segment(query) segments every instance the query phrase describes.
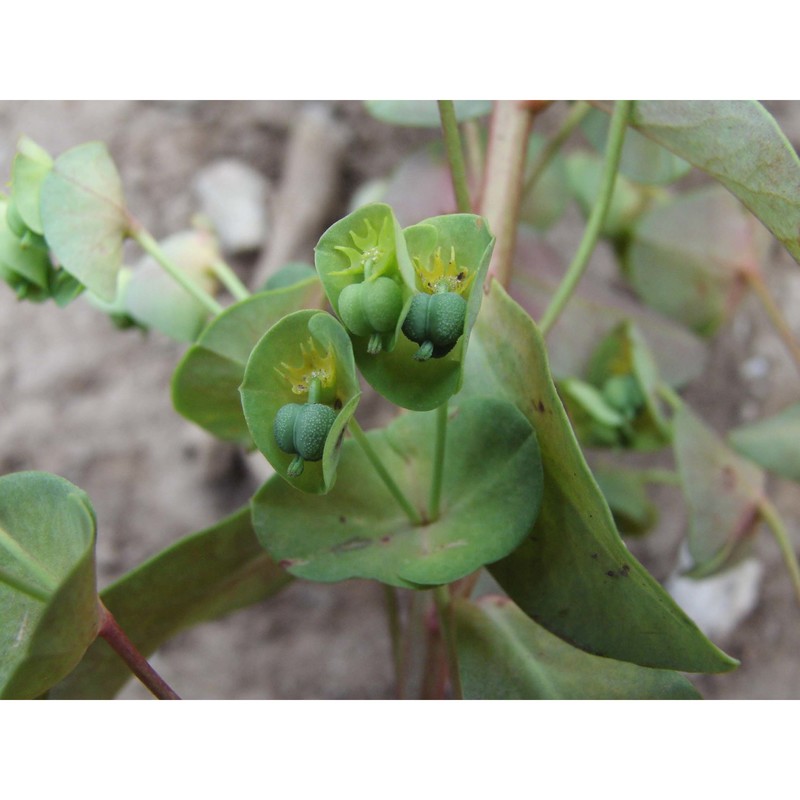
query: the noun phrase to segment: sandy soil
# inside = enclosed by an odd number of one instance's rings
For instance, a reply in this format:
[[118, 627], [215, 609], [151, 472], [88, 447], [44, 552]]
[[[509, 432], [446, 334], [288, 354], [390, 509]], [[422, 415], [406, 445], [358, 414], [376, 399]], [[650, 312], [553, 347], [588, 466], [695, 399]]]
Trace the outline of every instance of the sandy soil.
[[[99, 518], [98, 563], [101, 587], [183, 535], [212, 523], [247, 500], [259, 481], [236, 450], [218, 443], [172, 411], [168, 390], [171, 373], [184, 348], [155, 333], [116, 332], [105, 317], [81, 300], [64, 310], [16, 302], [9, 291], [0, 286], [0, 473], [35, 468], [60, 474], [89, 492]], [[361, 581], [328, 586], [298, 582], [273, 600], [177, 636], [153, 658], [158, 669], [186, 698], [390, 698], [391, 670], [381, 588]], [[90, 139], [106, 140], [122, 174], [129, 205], [157, 237], [185, 228], [198, 204], [190, 186], [198, 170], [219, 157], [235, 157], [253, 165], [277, 187], [283, 177], [291, 135], [306, 105], [281, 102], [115, 102], [0, 102], [0, 172], [8, 176], [17, 136], [25, 132], [53, 153]], [[688, 394], [694, 406], [720, 432], [756, 415], [768, 414], [797, 399], [798, 377], [758, 306], [747, 300], [737, 318], [713, 343], [707, 374]], [[775, 544], [763, 533], [756, 548], [766, 573], [757, 607], [721, 645], [744, 664], [730, 675], [698, 678], [696, 683], [709, 698], [800, 698], [798, 609]], [[333, 107], [331, 119], [347, 137], [324, 214], [294, 255], [308, 259], [319, 232], [344, 211], [352, 191], [367, 179], [384, 175], [401, 157], [436, 134], [393, 129], [366, 117], [357, 103]], [[673, 568], [686, 519], [669, 488], [661, 496], [666, 510], [658, 530], [634, 545], [635, 553], [658, 579], [665, 579]], [[766, 268], [770, 283], [800, 335], [800, 271], [777, 245]], [[796, 543], [800, 535], [800, 495], [795, 484], [774, 480], [769, 487]], [[769, 105], [796, 146], [800, 141], [800, 104]], [[741, 365], [756, 356], [767, 364], [766, 374], [750, 380]], [[245, 281], [258, 269], [256, 255], [233, 260]], [[142, 688], [130, 683], [123, 697], [146, 697]], [[580, 235], [577, 217], [558, 236]]]

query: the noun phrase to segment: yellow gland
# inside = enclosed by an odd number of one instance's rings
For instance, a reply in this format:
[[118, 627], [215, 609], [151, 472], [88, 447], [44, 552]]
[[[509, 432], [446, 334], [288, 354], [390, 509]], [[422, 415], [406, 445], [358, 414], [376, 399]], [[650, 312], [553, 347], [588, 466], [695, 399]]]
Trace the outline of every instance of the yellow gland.
[[275, 367], [276, 372], [290, 384], [293, 394], [308, 394], [313, 379], [318, 379], [324, 396], [326, 390], [335, 391], [336, 383], [336, 374], [335, 357], [333, 351], [327, 351], [323, 354], [318, 351], [313, 338], [309, 337], [308, 346], [300, 344], [302, 363], [296, 367], [281, 361], [280, 367]]
[[455, 248], [451, 246], [449, 262], [445, 263], [442, 258], [440, 246], [434, 254], [428, 266], [423, 265], [418, 257], [413, 257], [414, 267], [421, 290], [429, 294], [446, 291], [455, 292], [462, 296], [468, 293], [476, 273], [465, 267], [458, 265], [456, 261]]
[[387, 215], [382, 222], [380, 233], [376, 232], [369, 220], [365, 220], [366, 234], [360, 235], [351, 229], [350, 236], [355, 247], [339, 246], [333, 248], [344, 254], [350, 260], [350, 265], [346, 269], [332, 272], [329, 275], [336, 276], [358, 274], [363, 274], [365, 278], [373, 279], [379, 276], [387, 267], [389, 262], [382, 264], [380, 269], [374, 272], [373, 267], [377, 265], [385, 254], [392, 248], [390, 232], [390, 220]]

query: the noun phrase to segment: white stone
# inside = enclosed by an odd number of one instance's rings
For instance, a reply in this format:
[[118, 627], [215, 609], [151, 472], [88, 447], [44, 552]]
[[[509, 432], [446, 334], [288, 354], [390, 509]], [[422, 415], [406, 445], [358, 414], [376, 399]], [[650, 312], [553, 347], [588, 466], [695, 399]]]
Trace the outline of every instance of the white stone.
[[270, 187], [269, 182], [261, 173], [239, 160], [227, 158], [215, 161], [202, 169], [195, 178], [193, 187], [202, 211], [210, 220], [219, 238], [223, 251], [227, 253], [238, 253], [257, 250], [263, 245], [267, 232], [267, 205]]
[[678, 566], [665, 583], [665, 588], [673, 598], [694, 621], [703, 632], [712, 639], [722, 640], [729, 636], [743, 619], [754, 609], [758, 602], [763, 571], [762, 563], [754, 559], [748, 559], [721, 573], [700, 579], [689, 578], [682, 574], [692, 563], [685, 545], [680, 554]]

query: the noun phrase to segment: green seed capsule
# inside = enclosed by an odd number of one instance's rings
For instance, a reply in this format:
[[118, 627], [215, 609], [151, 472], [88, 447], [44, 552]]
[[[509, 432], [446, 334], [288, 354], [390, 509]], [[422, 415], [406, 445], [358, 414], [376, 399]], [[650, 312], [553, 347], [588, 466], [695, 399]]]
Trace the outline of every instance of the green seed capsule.
[[286, 453], [297, 453], [294, 444], [294, 430], [298, 415], [303, 406], [299, 404], [288, 404], [281, 407], [276, 415], [273, 426], [274, 434], [276, 442], [281, 450]]
[[403, 325], [403, 333], [411, 340], [421, 345], [414, 358], [422, 361], [431, 357], [440, 358], [448, 354], [455, 346], [463, 331], [467, 305], [466, 300], [457, 292], [438, 292], [432, 295], [422, 293], [415, 295]]
[[394, 330], [402, 310], [403, 302], [402, 292], [399, 286], [390, 278], [383, 276], [373, 280], [349, 285], [339, 294], [338, 305], [339, 315], [349, 331], [357, 336], [371, 336], [368, 352], [375, 354], [383, 348], [380, 334], [388, 333]]
[[292, 477], [298, 477], [303, 471], [303, 461], [318, 461], [322, 459], [326, 440], [337, 415], [333, 408], [319, 403], [308, 403], [306, 404], [288, 404], [281, 407], [276, 415], [273, 426], [274, 436], [279, 448], [284, 452], [297, 455], [290, 466], [289, 473]]

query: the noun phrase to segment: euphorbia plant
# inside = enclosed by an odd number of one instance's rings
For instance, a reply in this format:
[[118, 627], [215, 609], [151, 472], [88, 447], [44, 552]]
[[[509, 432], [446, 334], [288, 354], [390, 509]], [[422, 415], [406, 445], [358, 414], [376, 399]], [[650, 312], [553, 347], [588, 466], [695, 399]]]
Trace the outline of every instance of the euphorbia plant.
[[[679, 219], [685, 197], [664, 187], [695, 164], [731, 188], [798, 257], [800, 251], [786, 232], [800, 215], [800, 162], [757, 104], [616, 103], [572, 106], [562, 129], [547, 143], [530, 137], [530, 126], [548, 103], [497, 103], [484, 154], [480, 127], [486, 105], [441, 102], [438, 109], [456, 205], [451, 212], [401, 220], [389, 197], [346, 214], [321, 235], [314, 254], [316, 274], [251, 294], [223, 261], [212, 232], [202, 227], [157, 243], [127, 209], [115, 167], [103, 145], [91, 142], [54, 158], [28, 139], [21, 139], [0, 221], [0, 274], [23, 300], [69, 302], [83, 291], [120, 326], [153, 327], [191, 344], [174, 373], [171, 396], [178, 412], [221, 439], [260, 451], [276, 472], [239, 512], [167, 549], [97, 594], [93, 562], [95, 519], [87, 496], [62, 479], [36, 472], [0, 477], [0, 696], [110, 697], [120, 689], [130, 668], [159, 697], [176, 697], [144, 659], [178, 629], [261, 600], [297, 579], [330, 582], [362, 577], [384, 584], [399, 696], [414, 694], [404, 653], [414, 635], [426, 638], [428, 673], [421, 693], [429, 697], [696, 697], [697, 691], [681, 673], [724, 672], [738, 663], [712, 644], [628, 550], [617, 529], [646, 528], [653, 516], [631, 506], [630, 476], [607, 465], [593, 474], [582, 447], [649, 452], [672, 446], [692, 517], [689, 540], [696, 576], [720, 571], [741, 557], [760, 519], [776, 533], [797, 586], [800, 576], [780, 518], [764, 494], [762, 473], [763, 439], [759, 431], [739, 431], [731, 440], [745, 455], [736, 455], [691, 413], [674, 390], [683, 383], [646, 324], [616, 316], [590, 335], [580, 370], [551, 370], [551, 355], [569, 335], [577, 288], [600, 236], [609, 239], [636, 291], [648, 299], [653, 255], [671, 263], [659, 233]], [[570, 267], [554, 287], [532, 288], [513, 255], [533, 235], [523, 219], [546, 228], [558, 215], [558, 202], [536, 215], [539, 179], [554, 192], [572, 193], [589, 219]], [[708, 153], [721, 111], [737, 116], [765, 163], [780, 161], [796, 182], [775, 173], [771, 189], [786, 201], [777, 209], [723, 137], [723, 162]], [[694, 297], [686, 323], [709, 333], [728, 306], [726, 276], [704, 277], [702, 258], [696, 265], [708, 304]], [[364, 389], [360, 380], [397, 409], [390, 423], [364, 431], [356, 416]], [[545, 181], [564, 142], [579, 124], [604, 156], [586, 154]], [[121, 263], [124, 240], [139, 242], [146, 258], [133, 270]], [[470, 130], [472, 186], [461, 148], [457, 110]], [[752, 259], [744, 276], [778, 320]], [[722, 208], [715, 196], [689, 198], [693, 208]], [[235, 301], [225, 309], [213, 294], [222, 283]], [[389, 104], [372, 109], [393, 118], [406, 112]], [[732, 227], [741, 211], [726, 207], [720, 218]], [[434, 622], [424, 612], [429, 596], [438, 613]]]

